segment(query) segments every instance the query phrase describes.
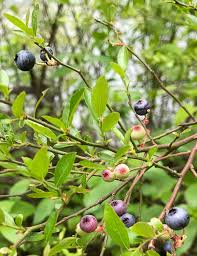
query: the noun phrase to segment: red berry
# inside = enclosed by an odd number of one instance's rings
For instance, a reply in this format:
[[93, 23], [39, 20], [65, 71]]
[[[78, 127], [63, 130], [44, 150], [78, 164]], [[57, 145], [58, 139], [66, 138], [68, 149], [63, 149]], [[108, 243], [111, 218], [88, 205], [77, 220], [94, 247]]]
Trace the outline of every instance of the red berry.
[[114, 178], [114, 174], [111, 170], [107, 169], [102, 172], [102, 176], [103, 180], [107, 181], [105, 182], [110, 182], [114, 180], [115, 176]]

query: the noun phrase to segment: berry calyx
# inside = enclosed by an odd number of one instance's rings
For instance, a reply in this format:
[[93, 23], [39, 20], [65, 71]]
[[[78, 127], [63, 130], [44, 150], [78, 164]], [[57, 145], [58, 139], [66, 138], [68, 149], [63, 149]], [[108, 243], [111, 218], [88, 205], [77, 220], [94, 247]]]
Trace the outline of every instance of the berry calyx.
[[120, 200], [113, 200], [110, 204], [113, 208], [117, 215], [121, 216], [122, 215], [125, 213], [126, 213], [127, 207], [124, 201]]
[[120, 218], [126, 227], [128, 227], [128, 228], [134, 225], [136, 221], [136, 220], [134, 216], [128, 213], [124, 213], [126, 214], [123, 214]]
[[18, 52], [15, 56], [14, 60], [18, 68], [23, 71], [27, 71], [31, 70], [34, 66], [36, 62], [35, 56], [30, 52], [27, 50], [22, 50]]
[[125, 164], [120, 164], [116, 166], [114, 170], [115, 177], [119, 178], [120, 179], [126, 179], [124, 178], [128, 177], [128, 175], [130, 171], [129, 167]]
[[137, 101], [134, 105], [134, 109], [136, 113], [137, 114], [141, 116], [146, 115], [148, 112], [150, 108], [150, 104], [145, 100], [143, 99], [141, 99]]
[[[46, 51], [42, 49], [40, 52], [40, 59], [45, 62], [49, 61], [47, 60], [50, 59], [52, 58], [47, 54], [47, 52]], [[50, 47], [48, 46], [44, 48], [51, 54], [52, 56], [53, 54], [53, 49]], [[48, 59], [46, 58], [48, 57]]]
[[136, 125], [132, 127], [131, 138], [134, 140], [141, 140], [146, 136], [146, 132], [144, 128], [142, 128], [144, 127], [140, 125]]
[[168, 212], [165, 217], [165, 222], [171, 229], [176, 230], [180, 230], [186, 227], [188, 224], [190, 220], [190, 218], [186, 210], [176, 207], [172, 207]]
[[107, 169], [102, 172], [102, 177], [104, 181], [109, 182], [113, 181], [115, 179], [115, 175], [114, 174], [110, 169]]
[[87, 232], [85, 233], [90, 233], [95, 231], [97, 227], [97, 219], [92, 215], [86, 215], [82, 217], [80, 221], [79, 225], [82, 231]]

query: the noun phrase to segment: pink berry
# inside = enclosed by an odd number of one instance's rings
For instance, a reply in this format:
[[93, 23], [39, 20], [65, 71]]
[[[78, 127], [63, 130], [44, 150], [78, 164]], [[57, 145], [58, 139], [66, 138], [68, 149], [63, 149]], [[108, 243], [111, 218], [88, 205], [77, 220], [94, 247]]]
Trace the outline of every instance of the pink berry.
[[113, 200], [110, 204], [113, 208], [114, 210], [117, 214], [118, 215], [120, 216], [126, 213], [127, 207], [124, 201], [120, 200]]
[[97, 227], [97, 219], [92, 215], [86, 215], [81, 218], [79, 226], [80, 226], [81, 230], [87, 233], [90, 233], [95, 231]]
[[114, 170], [114, 173], [117, 178], [122, 179], [126, 179], [124, 178], [128, 177], [129, 171], [130, 171], [129, 167], [125, 164], [119, 164], [119, 166], [118, 164]]
[[143, 126], [139, 125], [136, 125], [132, 127], [131, 138], [134, 140], [141, 140], [145, 137], [146, 133], [145, 128], [144, 130]]
[[109, 182], [113, 181], [115, 177], [114, 178], [114, 174], [111, 170], [107, 169], [102, 172], [102, 177], [104, 181]]

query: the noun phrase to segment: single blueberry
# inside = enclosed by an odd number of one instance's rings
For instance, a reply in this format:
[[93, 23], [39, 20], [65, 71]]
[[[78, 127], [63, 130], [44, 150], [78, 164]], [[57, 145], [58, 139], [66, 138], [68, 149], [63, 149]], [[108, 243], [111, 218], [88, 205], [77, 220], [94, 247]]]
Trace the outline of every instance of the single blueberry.
[[18, 68], [23, 71], [27, 71], [31, 70], [34, 66], [36, 61], [35, 57], [32, 53], [27, 50], [21, 50], [21, 51], [17, 53], [14, 60]]
[[92, 215], [86, 215], [81, 218], [79, 226], [80, 226], [81, 230], [87, 233], [90, 233], [96, 230], [97, 226], [97, 219]]
[[134, 108], [135, 112], [139, 115], [145, 115], [147, 114], [149, 109], [150, 109], [150, 105], [146, 100], [142, 99], [138, 100], [134, 105]]
[[165, 218], [165, 222], [171, 229], [176, 230], [180, 230], [186, 227], [188, 224], [190, 220], [190, 218], [186, 210], [176, 207], [174, 207], [169, 210], [170, 211], [166, 214]]
[[127, 207], [124, 201], [120, 200], [113, 200], [110, 204], [113, 208], [114, 210], [117, 214], [118, 215], [120, 216], [124, 214], [125, 212], [126, 214]]
[[167, 252], [171, 254], [172, 252], [173, 254], [173, 246], [171, 241], [169, 240], [167, 240], [164, 244], [163, 249], [167, 254]]
[[128, 213], [124, 213], [126, 214], [123, 214], [120, 218], [125, 225], [125, 226], [129, 228], [130, 227], [134, 225], [136, 221], [135, 217], [132, 215]]
[[[48, 55], [48, 58], [51, 59], [51, 57], [47, 54], [45, 50], [41, 50], [40, 53], [40, 59], [45, 62], [47, 62], [48, 61], [46, 55]], [[53, 49], [50, 47], [48, 46], [44, 48], [51, 54], [52, 56], [53, 54]]]

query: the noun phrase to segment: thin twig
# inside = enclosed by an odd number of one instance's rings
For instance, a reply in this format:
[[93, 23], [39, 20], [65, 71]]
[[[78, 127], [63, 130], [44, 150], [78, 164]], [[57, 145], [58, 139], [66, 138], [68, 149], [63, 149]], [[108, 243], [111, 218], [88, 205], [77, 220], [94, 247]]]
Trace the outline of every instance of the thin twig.
[[197, 150], [197, 142], [196, 144], [191, 151], [190, 155], [187, 162], [182, 170], [180, 174], [181, 174], [180, 178], [178, 179], [173, 191], [173, 192], [169, 200], [161, 213], [159, 217], [161, 220], [163, 219], [166, 213], [170, 209], [173, 204], [180, 189], [184, 178], [187, 173], [190, 169], [194, 158]]

